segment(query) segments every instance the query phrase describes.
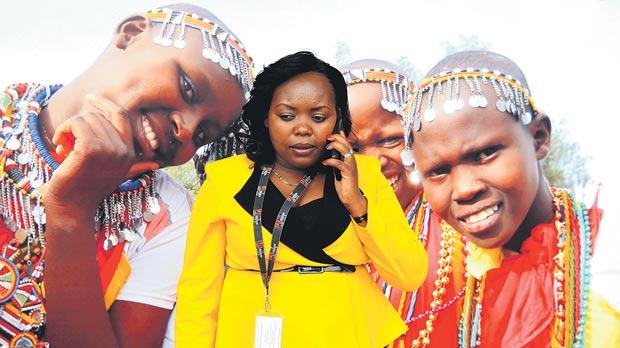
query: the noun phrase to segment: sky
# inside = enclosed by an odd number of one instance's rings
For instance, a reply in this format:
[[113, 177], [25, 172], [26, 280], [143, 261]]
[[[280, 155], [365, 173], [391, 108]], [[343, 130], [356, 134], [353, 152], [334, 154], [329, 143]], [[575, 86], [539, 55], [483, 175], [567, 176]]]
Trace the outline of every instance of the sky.
[[[620, 81], [620, 0], [519, 0], [437, 0], [431, 1], [409, 0], [333, 0], [294, 1], [274, 0], [251, 1], [231, 0], [190, 1], [216, 14], [240, 39], [256, 62], [257, 70], [282, 56], [301, 49], [309, 49], [327, 61], [333, 61], [337, 40], [347, 41], [353, 59], [374, 58], [392, 60], [406, 55], [416, 67], [425, 72], [444, 56], [442, 42], [458, 42], [459, 35], [476, 35], [493, 50], [509, 57], [521, 67], [527, 77], [533, 98], [555, 121], [565, 120], [571, 137], [581, 144], [583, 153], [591, 157], [589, 168], [594, 184], [601, 182], [607, 192], [620, 196], [620, 185], [615, 160], [620, 144], [618, 111], [613, 106], [620, 98], [620, 91], [616, 89]], [[117, 24], [129, 14], [165, 5], [166, 1], [120, 0], [94, 1], [41, 0], [5, 1], [0, 29], [4, 43], [0, 49], [0, 85], [26, 81], [53, 83], [67, 83], [90, 65], [108, 43]]]

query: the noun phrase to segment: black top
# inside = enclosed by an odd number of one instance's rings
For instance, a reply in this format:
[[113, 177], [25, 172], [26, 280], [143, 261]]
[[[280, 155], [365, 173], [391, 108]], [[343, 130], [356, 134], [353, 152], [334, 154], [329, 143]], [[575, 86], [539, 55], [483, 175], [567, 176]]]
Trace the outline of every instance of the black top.
[[[282, 234], [281, 242], [306, 258], [319, 263], [332, 264], [342, 264], [329, 256], [322, 249], [330, 245], [340, 237], [350, 223], [349, 213], [338, 197], [335, 189], [333, 171], [327, 170], [326, 174], [323, 197], [299, 206], [291, 208], [286, 220]], [[265, 196], [262, 214], [262, 226], [272, 233], [277, 214], [285, 199], [282, 194], [273, 183], [269, 181]], [[260, 167], [254, 169], [252, 174], [246, 183], [235, 196], [235, 200], [251, 215], [261, 171]]]

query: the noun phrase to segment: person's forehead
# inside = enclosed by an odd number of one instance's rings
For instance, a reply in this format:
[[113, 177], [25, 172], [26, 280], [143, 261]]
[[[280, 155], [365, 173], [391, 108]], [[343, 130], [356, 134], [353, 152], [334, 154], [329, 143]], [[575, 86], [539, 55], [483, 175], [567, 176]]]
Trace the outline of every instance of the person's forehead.
[[305, 97], [313, 99], [320, 98], [320, 99], [327, 98], [333, 99], [335, 94], [332, 86], [326, 76], [318, 72], [310, 71], [312, 72], [305, 72], [294, 76], [281, 84], [275, 89], [273, 97], [274, 99], [279, 98], [300, 97]]

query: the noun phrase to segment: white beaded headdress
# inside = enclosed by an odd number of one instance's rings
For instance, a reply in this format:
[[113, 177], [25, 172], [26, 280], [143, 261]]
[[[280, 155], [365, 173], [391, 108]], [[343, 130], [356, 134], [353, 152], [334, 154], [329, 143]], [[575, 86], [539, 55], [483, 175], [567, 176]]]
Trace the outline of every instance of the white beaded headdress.
[[[433, 97], [443, 95], [446, 99], [441, 107], [444, 113], [449, 114], [462, 110], [467, 105], [473, 108], [485, 108], [489, 106], [489, 98], [484, 94], [489, 92], [491, 88], [482, 89], [482, 84], [491, 86], [497, 100], [494, 105], [497, 110], [516, 118], [524, 125], [528, 125], [536, 115], [538, 111], [528, 91], [521, 82], [509, 75], [496, 70], [467, 68], [468, 69], [454, 69], [450, 72], [445, 71], [433, 77], [424, 79], [417, 90], [412, 96], [408, 104], [405, 122], [405, 137], [412, 137], [412, 130], [419, 132], [422, 127], [422, 117], [427, 122], [432, 122], [436, 117], [436, 107], [433, 103]], [[413, 156], [410, 149], [414, 139], [407, 139], [406, 148], [401, 155], [404, 162], [413, 164]], [[461, 97], [461, 88], [468, 88], [470, 95], [466, 103]], [[423, 106], [424, 112], [420, 113]]]
[[391, 70], [382, 68], [351, 68], [342, 72], [346, 83], [348, 86], [359, 83], [372, 82], [377, 82], [381, 84], [382, 97], [381, 106], [386, 110], [397, 114], [404, 118], [404, 112], [407, 101], [410, 95], [415, 90], [415, 85], [407, 76]]
[[[186, 42], [184, 38], [187, 26], [202, 32], [203, 42], [202, 55], [229, 72], [239, 83], [247, 100], [254, 81], [253, 61], [240, 41], [230, 33], [213, 21], [207, 18], [202, 18], [195, 14], [181, 11], [177, 11], [167, 8], [148, 11], [146, 16], [153, 22], [162, 24], [159, 34], [153, 39], [155, 43], [164, 46], [173, 46], [180, 49], [185, 48]], [[180, 29], [178, 37], [173, 38], [178, 25]]]

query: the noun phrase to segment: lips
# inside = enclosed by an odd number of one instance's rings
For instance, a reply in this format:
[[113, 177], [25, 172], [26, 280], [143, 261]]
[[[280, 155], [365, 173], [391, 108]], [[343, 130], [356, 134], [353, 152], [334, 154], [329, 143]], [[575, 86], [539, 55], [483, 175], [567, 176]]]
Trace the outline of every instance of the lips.
[[155, 160], [156, 155], [163, 153], [162, 144], [165, 144], [164, 137], [158, 125], [149, 113], [142, 113], [135, 127], [134, 136], [134, 144], [136, 156], [139, 160]]
[[312, 153], [316, 148], [314, 145], [306, 143], [298, 143], [291, 146], [290, 147], [291, 150], [297, 155], [302, 156], [306, 156]]
[[487, 231], [498, 222], [503, 205], [501, 202], [496, 204], [488, 206], [462, 216], [458, 218], [461, 225], [471, 234], [481, 234]]

